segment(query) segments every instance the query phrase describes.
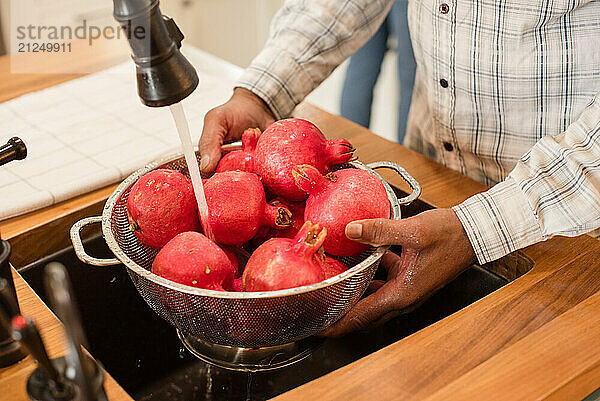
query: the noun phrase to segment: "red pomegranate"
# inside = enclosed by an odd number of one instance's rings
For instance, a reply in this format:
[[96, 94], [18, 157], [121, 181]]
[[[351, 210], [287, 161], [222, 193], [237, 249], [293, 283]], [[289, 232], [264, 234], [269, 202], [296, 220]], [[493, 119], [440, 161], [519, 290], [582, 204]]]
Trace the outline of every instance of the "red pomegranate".
[[248, 291], [270, 291], [297, 287], [312, 284], [322, 281], [325, 277], [323, 272], [324, 256], [321, 249], [322, 244], [328, 234], [326, 229], [307, 221], [294, 239], [282, 238], [273, 238], [267, 241], [254, 251], [247, 264], [242, 277], [244, 289]]
[[239, 248], [231, 246], [223, 246], [222, 248], [231, 263], [234, 268], [235, 273], [234, 277], [241, 277], [243, 270], [243, 265], [240, 261], [240, 257], [239, 256], [241, 252]]
[[195, 232], [185, 232], [177, 235], [162, 248], [155, 258], [151, 269], [153, 273], [172, 281], [189, 286], [221, 291], [231, 288], [235, 273], [235, 269], [224, 250], [201, 233]]
[[346, 271], [347, 269], [346, 265], [339, 261], [329, 256], [325, 256], [325, 260], [323, 266], [323, 272], [326, 279], [333, 277]]
[[324, 176], [316, 169], [309, 165], [300, 165], [292, 172], [298, 187], [309, 194], [306, 204], [304, 219], [320, 224], [327, 229], [328, 235], [323, 245], [326, 252], [338, 256], [356, 256], [369, 248], [365, 245], [348, 239], [345, 234], [345, 228], [348, 223], [357, 220], [379, 218], [390, 218], [390, 205], [385, 187], [375, 176], [368, 171], [350, 168], [337, 171]]
[[157, 249], [162, 247], [179, 233], [189, 231], [200, 231], [201, 227], [198, 215], [198, 208], [191, 181], [182, 174], [174, 170], [158, 169], [143, 175], [132, 187], [127, 200], [127, 210], [130, 228], [143, 244]]
[[219, 162], [216, 169], [216, 172], [234, 171], [239, 170], [239, 171], [254, 172], [253, 161], [253, 156], [259, 136], [261, 133], [259, 128], [249, 128], [242, 135], [242, 149], [229, 152], [224, 155]]
[[274, 206], [282, 206], [290, 210], [292, 217], [292, 223], [288, 228], [282, 229], [275, 229], [267, 227], [262, 227], [252, 240], [252, 246], [257, 247], [267, 240], [274, 237], [294, 238], [304, 224], [304, 218], [305, 202], [289, 202], [280, 198], [276, 198], [268, 203]]
[[352, 157], [354, 149], [346, 139], [339, 139], [328, 141], [319, 129], [309, 121], [296, 118], [291, 118], [278, 121], [269, 126], [260, 136], [254, 152], [254, 171], [260, 176], [266, 188], [275, 194], [291, 201], [301, 201], [306, 199], [306, 193], [296, 187], [291, 171], [296, 165], [305, 164], [312, 165], [323, 174], [328, 172], [332, 166], [349, 161]]
[[242, 277], [240, 277], [233, 280], [232, 289], [233, 292], [243, 292], [244, 290], [243, 288]]
[[239, 171], [230, 171], [221, 173], [216, 173], [204, 182], [204, 189], [208, 206], [208, 221], [215, 240], [218, 244], [235, 245], [241, 245], [253, 238], [261, 227], [268, 227], [282, 229], [289, 227], [292, 223], [290, 211], [284, 207], [270, 205], [266, 203], [264, 190], [260, 180], [256, 174]]

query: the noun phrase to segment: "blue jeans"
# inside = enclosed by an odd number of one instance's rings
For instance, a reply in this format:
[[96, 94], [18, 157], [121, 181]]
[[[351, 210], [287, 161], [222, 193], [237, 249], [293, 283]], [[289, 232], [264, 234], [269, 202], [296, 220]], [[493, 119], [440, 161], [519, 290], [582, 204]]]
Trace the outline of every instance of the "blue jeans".
[[380, 28], [370, 40], [351, 57], [344, 83], [341, 101], [341, 115], [363, 126], [368, 127], [370, 122], [373, 97], [373, 90], [381, 70], [381, 64], [388, 49], [388, 38], [394, 35], [397, 39], [397, 59], [399, 87], [398, 118], [398, 130], [397, 134], [398, 142], [402, 144], [405, 134], [406, 124], [411, 102], [415, 76], [416, 64], [414, 57], [408, 28], [407, 13], [408, 0], [398, 0], [393, 5], [388, 15]]

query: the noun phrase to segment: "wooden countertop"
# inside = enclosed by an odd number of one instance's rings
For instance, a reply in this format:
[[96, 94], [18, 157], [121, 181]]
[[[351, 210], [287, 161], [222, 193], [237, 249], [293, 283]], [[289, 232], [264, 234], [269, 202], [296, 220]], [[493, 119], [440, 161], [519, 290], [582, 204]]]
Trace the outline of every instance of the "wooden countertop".
[[[371, 355], [278, 397], [283, 400], [328, 399], [354, 399], [393, 400], [413, 398], [448, 399], [580, 399], [600, 387], [600, 257], [600, 242], [586, 236], [575, 238], [558, 238], [527, 248], [523, 252], [535, 262], [533, 269], [515, 281], [455, 314]], [[303, 103], [294, 114], [312, 120], [330, 137], [347, 137], [357, 148], [361, 161], [391, 160], [401, 163], [423, 186], [422, 200], [438, 207], [453, 206], [473, 194], [485, 190], [485, 186], [444, 167], [410, 150], [381, 138], [348, 121]], [[39, 211], [0, 222], [0, 230], [5, 238], [15, 238], [41, 225], [54, 232], [54, 246], [69, 242], [63, 225], [83, 215], [97, 214], [104, 200], [114, 189], [114, 185]], [[17, 284], [23, 311], [37, 319], [54, 355], [62, 354], [65, 346], [60, 339], [61, 325], [18, 276]], [[7, 56], [0, 59], [0, 99], [4, 100], [76, 77], [76, 75], [30, 75], [16, 76], [9, 74]], [[34, 364], [28, 359], [15, 366], [0, 371], [0, 388], [11, 388], [11, 399], [24, 399], [24, 381]], [[108, 377], [107, 388], [113, 400], [129, 399], [122, 389]], [[388, 174], [389, 182], [401, 188], [406, 188], [396, 177]]]

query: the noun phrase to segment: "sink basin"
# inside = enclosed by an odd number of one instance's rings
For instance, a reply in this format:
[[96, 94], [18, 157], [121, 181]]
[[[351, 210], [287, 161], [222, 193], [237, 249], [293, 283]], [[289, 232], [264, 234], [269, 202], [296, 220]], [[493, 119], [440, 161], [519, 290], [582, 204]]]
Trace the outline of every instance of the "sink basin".
[[[531, 269], [533, 263], [518, 251], [492, 264], [481, 266], [475, 264], [413, 312], [396, 318], [384, 325], [364, 333], [356, 333], [340, 339], [328, 339], [306, 359], [289, 367], [273, 371], [253, 374], [230, 371], [210, 366], [188, 354], [183, 348], [173, 327], [156, 315], [146, 304], [135, 289], [123, 265], [112, 267], [95, 267], [84, 264], [77, 259], [72, 248], [67, 248], [17, 267], [19, 272], [43, 300], [47, 300], [42, 279], [44, 266], [51, 261], [59, 261], [68, 267], [89, 344], [89, 350], [133, 398], [141, 400], [246, 399], [267, 399], [296, 387], [370, 354], [448, 316], [493, 292]], [[111, 257], [111, 252], [98, 232], [90, 234], [86, 240], [86, 248], [92, 256]], [[44, 233], [45, 227], [40, 227], [13, 241], [19, 245], [14, 252], [26, 252], [27, 248], [24, 244], [35, 242], [36, 232]], [[411, 215], [432, 207], [426, 203], [418, 201], [403, 211], [404, 215]], [[16, 259], [26, 261], [20, 254]], [[71, 224], [68, 217], [64, 225]]]

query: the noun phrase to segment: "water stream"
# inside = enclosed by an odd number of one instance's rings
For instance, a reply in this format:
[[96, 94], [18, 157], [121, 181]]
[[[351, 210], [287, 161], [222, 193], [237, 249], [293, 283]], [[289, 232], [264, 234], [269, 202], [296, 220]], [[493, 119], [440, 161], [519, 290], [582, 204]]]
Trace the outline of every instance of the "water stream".
[[183, 151], [192, 183], [198, 206], [199, 214], [204, 233], [209, 239], [214, 240], [213, 234], [208, 223], [208, 208], [202, 182], [199, 168], [191, 138], [189, 127], [183, 107], [181, 103], [177, 103], [169, 106], [181, 141]]

